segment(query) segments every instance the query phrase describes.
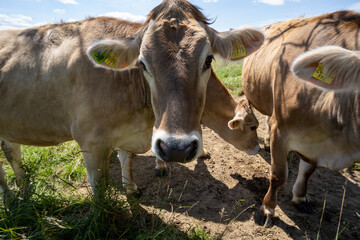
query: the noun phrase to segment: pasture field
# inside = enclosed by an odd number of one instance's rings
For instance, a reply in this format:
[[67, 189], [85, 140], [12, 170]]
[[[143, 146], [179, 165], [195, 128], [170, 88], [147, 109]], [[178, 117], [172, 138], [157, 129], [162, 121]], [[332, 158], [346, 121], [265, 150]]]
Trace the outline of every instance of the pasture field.
[[[1, 154], [0, 160], [7, 174], [7, 181], [17, 195], [8, 207], [0, 203], [0, 239], [182, 239], [208, 240], [217, 239], [333, 239], [360, 239], [360, 170], [360, 165], [340, 172], [334, 172], [327, 169], [318, 169], [310, 180], [308, 193], [315, 212], [311, 215], [299, 214], [291, 203], [291, 190], [296, 178], [298, 161], [294, 155], [289, 155], [289, 180], [279, 191], [279, 201], [273, 227], [265, 229], [253, 223], [253, 214], [259, 207], [268, 187], [270, 155], [262, 149], [256, 156], [249, 156], [223, 141], [210, 129], [203, 127], [204, 145], [211, 154], [211, 159], [201, 159], [185, 164], [169, 164], [169, 175], [161, 179], [154, 175], [155, 159], [150, 151], [136, 157], [133, 170], [135, 180], [142, 192], [141, 197], [126, 196], [120, 183], [121, 177], [121, 169], [115, 155], [111, 158], [110, 169], [110, 183], [102, 188], [102, 196], [94, 201], [92, 197], [80, 149], [74, 141], [51, 147], [42, 148], [29, 146], [23, 146], [23, 161], [31, 187], [24, 192], [19, 192], [16, 186], [12, 169]], [[241, 62], [224, 65], [215, 61], [214, 66], [217, 74], [234, 95], [241, 91]], [[265, 117], [257, 113], [260, 124], [258, 131], [261, 142], [265, 134]], [[344, 189], [346, 189], [342, 213], [340, 214]]]

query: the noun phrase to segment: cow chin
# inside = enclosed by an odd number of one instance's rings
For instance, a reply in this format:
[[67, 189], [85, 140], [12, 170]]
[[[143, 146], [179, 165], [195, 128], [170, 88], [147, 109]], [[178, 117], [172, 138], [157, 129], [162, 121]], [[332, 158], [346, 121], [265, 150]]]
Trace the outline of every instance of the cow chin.
[[154, 130], [152, 138], [152, 151], [157, 158], [166, 162], [176, 162], [185, 163], [190, 162], [194, 160], [200, 156], [203, 152], [203, 145], [201, 133], [193, 131], [188, 134], [171, 134], [165, 131], [161, 130]]

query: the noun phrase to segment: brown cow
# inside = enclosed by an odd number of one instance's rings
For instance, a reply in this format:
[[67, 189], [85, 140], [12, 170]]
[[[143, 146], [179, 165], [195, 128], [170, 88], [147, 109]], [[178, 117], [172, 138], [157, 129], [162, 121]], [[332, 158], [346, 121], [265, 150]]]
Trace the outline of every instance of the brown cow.
[[[260, 149], [256, 132], [258, 126], [258, 122], [245, 95], [236, 101], [228, 90], [216, 76], [212, 71], [206, 93], [206, 101], [201, 121], [206, 126], [215, 131], [218, 135], [238, 149], [244, 151], [250, 155], [256, 154]], [[122, 166], [122, 180], [128, 192], [131, 193], [137, 190], [137, 186], [134, 182], [131, 170], [134, 157], [134, 153], [127, 152], [122, 150], [118, 150], [119, 159]], [[158, 176], [163, 176], [166, 172], [166, 162], [156, 159], [156, 167], [155, 169]]]
[[[43, 146], [56, 144], [73, 139], [77, 141], [82, 151], [91, 187], [94, 192], [96, 183], [102, 174], [106, 174], [108, 167], [108, 158], [113, 148], [117, 148], [134, 153], [142, 153], [148, 151], [152, 138], [152, 150], [157, 157], [165, 161], [174, 161], [185, 162], [193, 160], [203, 152], [200, 122], [205, 102], [205, 96], [208, 80], [211, 74], [211, 62], [215, 53], [225, 58], [237, 60], [257, 50], [263, 41], [263, 34], [257, 30], [246, 28], [220, 33], [209, 27], [207, 20], [199, 10], [185, 0], [166, 0], [151, 11], [145, 23], [133, 23], [112, 18], [93, 18], [78, 22], [71, 23], [51, 24], [23, 30], [9, 30], [1, 31], [0, 38], [0, 139], [13, 143]], [[14, 169], [20, 169], [20, 162], [13, 162]], [[2, 190], [6, 190], [6, 186], [2, 184]]]
[[[301, 158], [297, 180], [293, 188], [293, 202], [306, 207], [307, 200], [306, 195], [308, 179], [317, 167], [326, 167], [332, 169], [340, 169], [350, 166], [352, 162], [360, 158], [359, 105], [360, 97], [357, 92], [345, 93], [322, 90], [299, 80], [290, 72], [290, 67], [296, 57], [305, 52], [314, 48], [327, 45], [335, 45], [354, 50], [358, 50], [360, 41], [359, 30], [360, 15], [354, 12], [342, 11], [306, 19], [298, 19], [274, 24], [267, 27], [265, 31], [266, 39], [264, 45], [254, 54], [245, 61], [243, 71], [243, 85], [244, 91], [251, 104], [262, 113], [269, 116], [271, 159], [271, 165], [270, 186], [262, 204], [260, 218], [255, 218], [258, 223], [268, 220], [274, 215], [277, 202], [277, 193], [279, 189], [286, 181], [288, 172], [287, 159], [288, 151], [293, 150]], [[315, 63], [311, 64], [314, 69], [313, 75], [320, 79], [323, 73], [320, 69], [319, 64]]]

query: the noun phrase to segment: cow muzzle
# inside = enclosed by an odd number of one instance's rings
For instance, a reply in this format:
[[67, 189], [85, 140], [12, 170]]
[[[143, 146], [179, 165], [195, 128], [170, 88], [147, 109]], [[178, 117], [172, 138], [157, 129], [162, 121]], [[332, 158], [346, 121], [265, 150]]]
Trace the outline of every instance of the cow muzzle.
[[258, 144], [257, 146], [252, 149], [248, 150], [245, 150], [245, 152], [249, 155], [256, 155], [259, 151], [261, 148]]
[[184, 163], [189, 162], [195, 159], [202, 154], [203, 149], [202, 144], [202, 139], [201, 135], [197, 132], [191, 132], [190, 134], [178, 135], [172, 135], [162, 131], [156, 131], [153, 136], [152, 145], [152, 150], [156, 157], [166, 162], [177, 162]]

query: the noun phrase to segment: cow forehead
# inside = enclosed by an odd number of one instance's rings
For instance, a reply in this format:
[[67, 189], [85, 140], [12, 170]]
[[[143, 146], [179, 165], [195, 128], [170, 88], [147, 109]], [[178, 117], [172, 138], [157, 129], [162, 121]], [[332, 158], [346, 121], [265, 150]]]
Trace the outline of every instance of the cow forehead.
[[[165, 59], [170, 60], [181, 59], [196, 60], [201, 54], [205, 45], [210, 44], [205, 30], [200, 23], [192, 19], [181, 22], [178, 22], [175, 18], [170, 20], [163, 20], [150, 23], [149, 27], [142, 41], [141, 51], [141, 55], [147, 59], [147, 61], [153, 61]], [[155, 62], [149, 64], [159, 64]]]

